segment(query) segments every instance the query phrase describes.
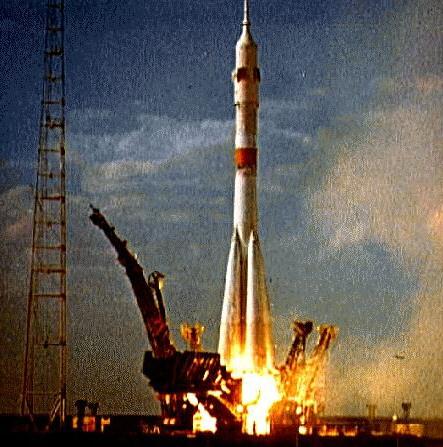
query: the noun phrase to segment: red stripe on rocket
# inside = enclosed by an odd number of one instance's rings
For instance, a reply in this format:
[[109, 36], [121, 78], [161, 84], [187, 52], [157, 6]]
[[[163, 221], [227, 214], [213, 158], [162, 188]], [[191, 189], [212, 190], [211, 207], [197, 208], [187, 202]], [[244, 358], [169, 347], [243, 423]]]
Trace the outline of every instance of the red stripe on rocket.
[[266, 285], [264, 264], [258, 239], [257, 222], [257, 138], [260, 74], [257, 61], [257, 47], [250, 32], [248, 2], [245, 0], [245, 11], [242, 34], [236, 45], [236, 67], [233, 73], [234, 95], [236, 110], [235, 159], [236, 175], [235, 173], [233, 233], [226, 275], [225, 289], [220, 329], [219, 348], [222, 363], [231, 371], [240, 373], [245, 371], [258, 372], [273, 368], [274, 358], [269, 300]]

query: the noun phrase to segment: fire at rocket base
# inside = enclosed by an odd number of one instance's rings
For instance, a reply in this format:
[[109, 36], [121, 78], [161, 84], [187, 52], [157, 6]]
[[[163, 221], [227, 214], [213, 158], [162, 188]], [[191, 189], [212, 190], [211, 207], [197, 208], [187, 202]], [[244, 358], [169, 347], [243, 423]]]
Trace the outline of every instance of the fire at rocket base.
[[274, 363], [270, 308], [266, 285], [264, 263], [259, 244], [257, 226], [257, 138], [260, 72], [257, 61], [257, 47], [250, 32], [249, 9], [248, 0], [244, 0], [244, 16], [241, 36], [236, 45], [236, 66], [233, 72], [234, 94], [236, 113], [235, 158], [236, 172], [235, 176], [233, 234], [228, 261], [218, 349], [222, 362], [232, 373], [241, 375], [246, 372], [261, 373], [273, 369]]

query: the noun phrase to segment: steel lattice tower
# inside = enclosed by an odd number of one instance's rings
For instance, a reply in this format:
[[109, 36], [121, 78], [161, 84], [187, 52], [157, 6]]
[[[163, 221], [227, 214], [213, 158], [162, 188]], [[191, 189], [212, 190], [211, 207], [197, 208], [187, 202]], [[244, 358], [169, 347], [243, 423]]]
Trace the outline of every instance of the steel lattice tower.
[[66, 409], [66, 250], [65, 133], [65, 73], [64, 50], [64, 0], [48, 0], [46, 10], [43, 87], [39, 130], [38, 155], [33, 222], [32, 253], [28, 301], [26, 342], [21, 414], [29, 415], [36, 428], [40, 419], [35, 416], [43, 416], [46, 428], [62, 427], [65, 423]]

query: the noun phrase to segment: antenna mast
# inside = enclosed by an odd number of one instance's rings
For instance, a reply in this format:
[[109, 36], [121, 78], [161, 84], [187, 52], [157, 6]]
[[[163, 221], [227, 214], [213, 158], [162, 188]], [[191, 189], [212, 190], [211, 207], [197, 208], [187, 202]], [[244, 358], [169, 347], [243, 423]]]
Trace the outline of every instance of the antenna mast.
[[[64, 427], [66, 417], [66, 279], [66, 210], [65, 145], [65, 70], [64, 47], [64, 0], [47, 0], [46, 12], [43, 88], [39, 129], [38, 156], [33, 221], [32, 251], [27, 316], [27, 329], [21, 411], [23, 415], [28, 415], [36, 429], [51, 429]], [[43, 419], [44, 425], [39, 424]]]

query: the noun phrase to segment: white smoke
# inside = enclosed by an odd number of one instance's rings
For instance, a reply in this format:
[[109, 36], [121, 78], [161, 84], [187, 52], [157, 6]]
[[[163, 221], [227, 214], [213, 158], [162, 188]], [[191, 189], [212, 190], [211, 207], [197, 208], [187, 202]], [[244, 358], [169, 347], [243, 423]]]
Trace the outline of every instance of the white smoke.
[[[354, 244], [375, 241], [389, 248], [406, 271], [414, 271], [419, 277], [419, 291], [413, 300], [412, 318], [396, 324], [403, 327], [395, 337], [384, 340], [376, 349], [363, 346], [361, 341], [347, 339], [341, 341], [337, 350], [337, 362], [332, 374], [329, 409], [331, 413], [354, 411], [363, 412], [366, 403], [376, 403], [381, 413], [387, 414], [399, 411], [401, 401], [411, 401], [413, 413], [428, 417], [443, 414], [443, 385], [441, 379], [441, 366], [443, 362], [443, 293], [442, 285], [443, 269], [443, 155], [441, 111], [422, 97], [421, 104], [383, 109], [369, 113], [362, 120], [362, 125], [340, 141], [329, 142], [339, 146], [339, 158], [321, 189], [312, 195], [311, 203], [314, 220], [329, 241], [328, 252], [333, 253]], [[397, 304], [406, 307], [407, 299]], [[433, 86], [442, 84], [433, 82]]]

